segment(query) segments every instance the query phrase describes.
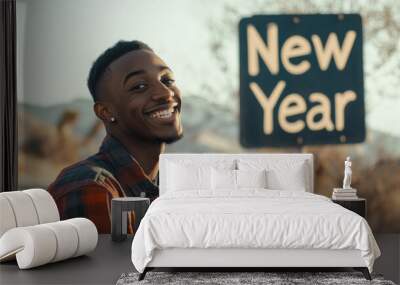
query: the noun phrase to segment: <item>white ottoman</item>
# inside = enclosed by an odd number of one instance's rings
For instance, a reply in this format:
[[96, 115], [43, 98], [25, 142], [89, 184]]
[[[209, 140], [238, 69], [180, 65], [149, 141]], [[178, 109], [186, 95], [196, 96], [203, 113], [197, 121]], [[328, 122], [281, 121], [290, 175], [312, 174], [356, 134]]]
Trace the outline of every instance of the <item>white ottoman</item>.
[[27, 269], [45, 264], [83, 255], [95, 249], [98, 239], [98, 233], [94, 223], [85, 218], [77, 218], [61, 221], [59, 221], [59, 215], [57, 207], [53, 199], [49, 193], [42, 189], [29, 189], [31, 190], [7, 192], [0, 193], [0, 262], [16, 258], [18, 265], [20, 269]]

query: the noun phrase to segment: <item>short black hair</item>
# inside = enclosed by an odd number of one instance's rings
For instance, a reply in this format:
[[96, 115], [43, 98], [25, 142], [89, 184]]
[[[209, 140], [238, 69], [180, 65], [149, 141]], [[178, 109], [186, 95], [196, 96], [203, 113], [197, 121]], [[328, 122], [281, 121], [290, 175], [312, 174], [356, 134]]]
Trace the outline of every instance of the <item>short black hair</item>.
[[96, 90], [97, 84], [102, 75], [108, 66], [114, 61], [125, 54], [131, 51], [144, 49], [146, 50], [153, 51], [148, 45], [140, 41], [135, 40], [129, 41], [119, 41], [113, 46], [104, 51], [94, 62], [90, 70], [89, 75], [87, 81], [87, 85], [95, 103], [98, 99]]

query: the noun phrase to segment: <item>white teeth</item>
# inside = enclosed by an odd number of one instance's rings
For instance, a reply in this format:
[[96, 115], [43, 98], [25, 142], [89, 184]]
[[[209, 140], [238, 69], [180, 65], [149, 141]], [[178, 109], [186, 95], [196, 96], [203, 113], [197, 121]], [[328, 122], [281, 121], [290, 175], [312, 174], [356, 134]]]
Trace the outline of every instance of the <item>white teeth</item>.
[[151, 113], [150, 117], [153, 118], [167, 118], [171, 117], [173, 112], [174, 112], [174, 109], [172, 108], [169, 109], [161, 111], [159, 111]]
[[162, 118], [160, 119], [166, 118], [170, 118], [175, 111], [175, 109], [178, 105], [177, 101], [171, 104], [173, 105], [170, 105], [170, 108], [162, 110], [152, 112], [151, 114], [150, 112], [150, 117], [153, 118]]

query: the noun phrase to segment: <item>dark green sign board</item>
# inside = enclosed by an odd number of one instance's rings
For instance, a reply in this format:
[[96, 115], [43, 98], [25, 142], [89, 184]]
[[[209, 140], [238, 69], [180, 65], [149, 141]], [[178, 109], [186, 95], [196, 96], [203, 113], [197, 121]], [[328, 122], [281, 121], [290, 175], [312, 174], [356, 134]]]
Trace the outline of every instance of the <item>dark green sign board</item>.
[[273, 147], [325, 144], [358, 143], [365, 141], [365, 109], [364, 105], [362, 23], [360, 15], [355, 14], [325, 15], [259, 15], [242, 19], [239, 25], [240, 57], [240, 142], [245, 147]]

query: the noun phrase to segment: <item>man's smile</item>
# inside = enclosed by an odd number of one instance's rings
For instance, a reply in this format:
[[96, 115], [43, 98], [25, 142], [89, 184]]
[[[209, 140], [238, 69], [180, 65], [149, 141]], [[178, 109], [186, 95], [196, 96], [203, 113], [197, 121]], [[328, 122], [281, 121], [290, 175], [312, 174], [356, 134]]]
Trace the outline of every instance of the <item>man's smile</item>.
[[174, 102], [170, 104], [164, 104], [155, 106], [145, 111], [144, 114], [149, 117], [153, 121], [155, 121], [159, 123], [168, 123], [166, 124], [172, 123], [176, 120], [179, 113], [179, 107], [178, 109], [179, 104], [176, 102]]

